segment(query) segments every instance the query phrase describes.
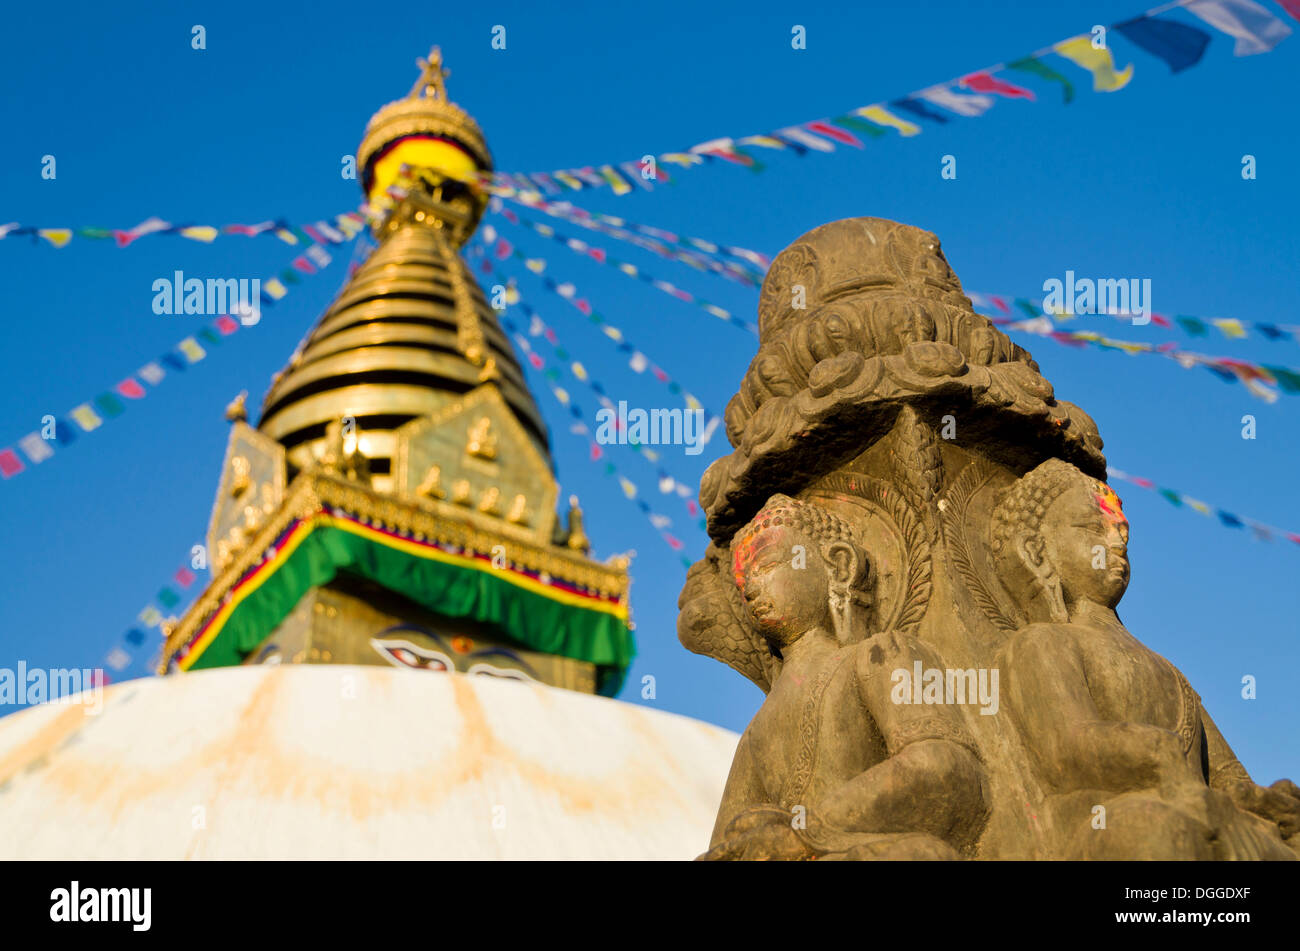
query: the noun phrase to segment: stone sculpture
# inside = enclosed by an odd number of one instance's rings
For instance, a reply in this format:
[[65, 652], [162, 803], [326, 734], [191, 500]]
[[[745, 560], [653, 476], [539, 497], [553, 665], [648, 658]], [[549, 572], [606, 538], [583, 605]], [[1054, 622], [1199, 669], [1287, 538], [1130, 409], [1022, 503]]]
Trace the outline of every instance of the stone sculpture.
[[733, 451], [710, 466], [700, 487], [713, 544], [688, 574], [680, 599], [679, 636], [686, 648], [718, 658], [754, 681], [768, 696], [741, 740], [706, 858], [1294, 858], [1300, 842], [1300, 789], [1285, 779], [1266, 789], [1250, 780], [1179, 671], [1128, 633], [1113, 610], [1128, 583], [1127, 521], [1105, 478], [1101, 438], [1088, 414], [1057, 398], [1030, 356], [972, 308], [933, 234], [882, 219], [858, 218], [822, 225], [782, 252], [766, 275], [759, 307], [760, 347], [724, 417]]

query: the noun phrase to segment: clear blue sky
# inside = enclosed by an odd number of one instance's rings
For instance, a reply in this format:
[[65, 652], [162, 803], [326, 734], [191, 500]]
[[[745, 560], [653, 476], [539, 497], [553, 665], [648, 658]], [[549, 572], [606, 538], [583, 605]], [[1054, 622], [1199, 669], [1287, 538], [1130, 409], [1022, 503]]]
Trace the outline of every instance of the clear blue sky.
[[[415, 59], [440, 42], [451, 70], [450, 93], [481, 121], [501, 170], [542, 170], [638, 158], [721, 136], [757, 133], [902, 95], [1141, 12], [1143, 0], [1037, 3], [708, 4], [413, 5], [394, 11], [332, 3], [25, 4], [8, 11], [0, 43], [6, 90], [0, 105], [0, 223], [128, 227], [151, 215], [215, 225], [283, 216], [308, 221], [356, 206], [358, 187], [338, 174], [373, 110], [411, 87]], [[1114, 36], [1119, 63], [1135, 63], [1135, 80], [1118, 94], [1091, 93], [1086, 75], [1065, 62], [1079, 95], [1065, 108], [1051, 85], [1031, 81], [1040, 102], [1001, 101], [989, 114], [823, 156], [767, 155], [763, 174], [717, 165], [681, 173], [675, 186], [618, 199], [606, 192], [575, 195], [596, 210], [774, 253], [814, 226], [836, 218], [875, 214], [934, 230], [967, 289], [1029, 296], [1063, 273], [1151, 278], [1156, 311], [1295, 323], [1296, 138], [1289, 94], [1300, 57], [1300, 35], [1266, 55], [1235, 59], [1231, 40], [1217, 34], [1201, 64], [1182, 75]], [[224, 404], [246, 387], [254, 404], [344, 278], [340, 265], [304, 283], [253, 328], [38, 468], [0, 484], [0, 665], [97, 665], [204, 532], [225, 443]], [[1262, 782], [1300, 773], [1297, 545], [1260, 543], [1136, 488], [1117, 485], [1132, 521], [1133, 582], [1120, 612], [1133, 633], [1183, 668], [1244, 762]], [[273, 238], [223, 238], [211, 246], [160, 236], [123, 248], [79, 239], [63, 250], [0, 241], [5, 346], [0, 351], [0, 447], [105, 390], [197, 328], [196, 318], [153, 315], [151, 283], [179, 269], [192, 276], [261, 276], [285, 267], [292, 252]], [[1265, 405], [1237, 386], [1156, 358], [1067, 349], [1032, 337], [1024, 340], [1059, 393], [1097, 419], [1111, 464], [1255, 519], [1300, 531], [1295, 471], [1300, 434], [1300, 396]], [[587, 450], [538, 380], [564, 491], [581, 495], [598, 555], [635, 548], [633, 599], [640, 654], [628, 683], [656, 675], [659, 707], [741, 730], [761, 701], [761, 693], [724, 665], [686, 653], [675, 640], [675, 603], [685, 569], [612, 482], [586, 461]], [[613, 271], [502, 224], [500, 230], [570, 280], [654, 359], [716, 410], [726, 405], [755, 349], [754, 338]], [[524, 273], [520, 288], [613, 395], [640, 406], [673, 405], [662, 385], [631, 373], [606, 340]], [[756, 293], [613, 244], [609, 249], [752, 318]], [[1300, 366], [1300, 344], [1211, 339], [1200, 350]], [[653, 496], [695, 554], [706, 542], [672, 498]], [[693, 481], [726, 444], [720, 439], [701, 456], [670, 455], [670, 470]], [[633, 453], [615, 448], [609, 458], [653, 494], [653, 471]], [[1117, 336], [1163, 340], [1162, 331], [1110, 324]], [[580, 384], [568, 388], [591, 417], [598, 404]], [[1257, 155], [1259, 180], [1241, 180], [1244, 153]], [[958, 180], [940, 179], [942, 155], [957, 157]], [[206, 26], [207, 51], [190, 49], [190, 27]], [[1239, 698], [1244, 674], [1258, 678], [1258, 700]], [[808, 49], [790, 49], [793, 24], [807, 27]], [[57, 180], [40, 179], [42, 155], [57, 157]], [[1256, 415], [1258, 439], [1242, 440], [1240, 418]], [[490, 48], [493, 25], [507, 27], [507, 50]], [[152, 640], [126, 675], [143, 675]]]

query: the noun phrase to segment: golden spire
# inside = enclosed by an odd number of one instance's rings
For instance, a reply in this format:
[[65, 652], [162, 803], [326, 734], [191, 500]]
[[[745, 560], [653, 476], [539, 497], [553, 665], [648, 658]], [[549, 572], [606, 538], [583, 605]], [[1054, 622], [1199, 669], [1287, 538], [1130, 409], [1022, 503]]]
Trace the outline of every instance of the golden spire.
[[[448, 74], [438, 47], [418, 61], [420, 75], [407, 96], [384, 106], [371, 118], [357, 155], [367, 194], [380, 195], [407, 169], [405, 193], [375, 230], [379, 246], [354, 274], [271, 387], [264, 401], [258, 430], [284, 445], [293, 469], [307, 469], [323, 458], [363, 481], [368, 466], [371, 486], [384, 493], [391, 488], [398, 429], [412, 420], [438, 411], [485, 382], [492, 382], [549, 466], [547, 431], [513, 350], [479, 284], [457, 249], [472, 235], [488, 200], [479, 178], [491, 172], [491, 159], [479, 127], [463, 109], [448, 100], [445, 81]], [[355, 420], [357, 437], [349, 455], [335, 430], [344, 416]], [[425, 488], [431, 498], [441, 493], [456, 500], [455, 480], [441, 474]]]
[[440, 49], [436, 44], [431, 51], [428, 59], [418, 59], [417, 64], [423, 72], [420, 78], [412, 88], [408, 98], [417, 98], [421, 95], [446, 100], [445, 79], [450, 76], [450, 70], [443, 67]]
[[356, 157], [367, 199], [382, 202], [389, 188], [403, 179], [410, 196], [405, 216], [400, 208], [390, 217], [399, 223], [406, 217], [444, 232], [457, 247], [469, 239], [485, 209], [488, 197], [482, 186], [482, 178], [492, 172], [492, 160], [480, 127], [466, 111], [448, 99], [445, 81], [450, 72], [444, 67], [440, 50], [435, 45], [428, 57], [417, 60], [421, 74], [406, 97], [384, 105], [369, 121]]

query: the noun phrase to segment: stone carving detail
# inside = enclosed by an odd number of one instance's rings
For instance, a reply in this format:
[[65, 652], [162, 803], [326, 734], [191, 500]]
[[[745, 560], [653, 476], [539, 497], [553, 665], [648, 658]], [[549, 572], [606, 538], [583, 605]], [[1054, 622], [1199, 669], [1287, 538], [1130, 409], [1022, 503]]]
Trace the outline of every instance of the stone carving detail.
[[[1087, 413], [1057, 398], [1030, 356], [972, 309], [933, 234], [893, 222], [864, 218], [830, 223], [807, 234], [776, 258], [765, 280], [759, 308], [759, 348], [724, 416], [733, 451], [708, 468], [700, 492], [713, 544], [689, 572], [679, 600], [682, 645], [729, 664], [764, 690], [766, 699], [741, 738], [707, 853], [707, 859], [1044, 858], [1295, 858], [1300, 849], [1300, 788], [1288, 780], [1258, 786], [1238, 761], [1183, 674], [1126, 630], [1114, 610], [1128, 583], [1127, 524], [1120, 501], [1106, 484], [1102, 440]], [[1106, 810], [1104, 829], [1092, 825], [1097, 804]]]
[[998, 597], [984, 580], [989, 573], [988, 567], [976, 564], [973, 544], [966, 534], [972, 514], [970, 510], [973, 495], [997, 476], [996, 470], [978, 461], [965, 467], [947, 494], [941, 517], [948, 551], [959, 576], [976, 604], [990, 622], [1001, 632], [1012, 632], [1018, 625], [1008, 617]]

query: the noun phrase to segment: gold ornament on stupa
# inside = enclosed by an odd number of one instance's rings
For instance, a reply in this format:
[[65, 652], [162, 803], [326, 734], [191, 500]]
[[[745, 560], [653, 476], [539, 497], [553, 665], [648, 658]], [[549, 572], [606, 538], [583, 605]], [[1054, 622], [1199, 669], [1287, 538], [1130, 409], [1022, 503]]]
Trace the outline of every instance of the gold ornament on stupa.
[[547, 430], [503, 327], [459, 251], [472, 235], [487, 204], [491, 158], [478, 123], [447, 98], [445, 68], [435, 46], [408, 96], [382, 107], [368, 123], [357, 157], [378, 243], [272, 381], [256, 427], [249, 425], [241, 398], [231, 405], [231, 440], [208, 532], [214, 580], [167, 637], [162, 669], [187, 670], [241, 663], [404, 663], [417, 656], [420, 667], [535, 680], [588, 692], [615, 690], [632, 656], [626, 562], [602, 564], [590, 558], [580, 516], [560, 520]]

